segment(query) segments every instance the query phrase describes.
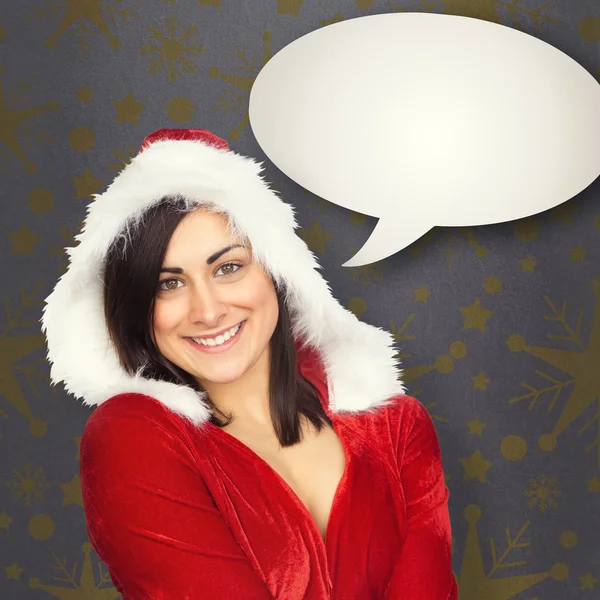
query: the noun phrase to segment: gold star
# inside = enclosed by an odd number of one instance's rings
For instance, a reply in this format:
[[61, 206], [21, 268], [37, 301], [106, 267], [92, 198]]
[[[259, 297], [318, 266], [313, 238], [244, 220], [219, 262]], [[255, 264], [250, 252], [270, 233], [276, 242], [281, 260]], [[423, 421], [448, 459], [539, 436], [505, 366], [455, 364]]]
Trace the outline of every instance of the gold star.
[[519, 260], [520, 264], [521, 262], [522, 272], [528, 271], [533, 272], [536, 265], [537, 265], [537, 261], [530, 255], [528, 255], [526, 259]]
[[28, 256], [33, 256], [34, 246], [39, 237], [32, 232], [31, 231], [26, 223], [19, 230], [8, 234], [11, 242], [11, 253], [14, 254], [20, 253], [30, 255]]
[[572, 224], [573, 213], [579, 209], [579, 206], [572, 202], [565, 202], [551, 211], [551, 220], [555, 222], [562, 222], [568, 225]]
[[11, 579], [20, 580], [20, 576], [24, 569], [20, 567], [17, 563], [14, 563], [5, 569], [7, 579]]
[[277, 15], [288, 14], [292, 14], [297, 17], [299, 17], [299, 13], [300, 7], [306, 0], [277, 0], [278, 4], [278, 10]]
[[96, 193], [103, 183], [102, 181], [94, 177], [89, 167], [82, 176], [70, 179], [75, 186], [76, 192], [75, 199], [84, 198], [91, 198], [92, 194]]
[[315, 251], [324, 254], [325, 252], [325, 243], [334, 235], [322, 229], [319, 222], [315, 221], [309, 230], [301, 230], [299, 233], [300, 237], [304, 240], [311, 251]]
[[414, 298], [415, 302], [420, 302], [427, 303], [429, 295], [431, 294], [431, 291], [427, 289], [423, 284], [418, 289], [413, 290]]
[[80, 89], [76, 90], [77, 95], [77, 99], [78, 101], [88, 103], [93, 93], [88, 87], [84, 84]]
[[485, 483], [485, 472], [490, 469], [493, 463], [485, 460], [481, 455], [480, 450], [478, 450], [469, 458], [459, 459], [465, 470], [462, 480], [477, 479], [481, 482]]
[[117, 110], [117, 117], [116, 122], [119, 123], [124, 121], [128, 121], [136, 125], [138, 124], [139, 113], [145, 108], [145, 104], [138, 103], [130, 92], [122, 101], [115, 101], [113, 104]]
[[577, 262], [583, 262], [584, 258], [587, 253], [581, 246], [580, 243], [576, 248], [570, 249], [571, 259], [572, 261]]
[[600, 479], [596, 476], [586, 481], [587, 485], [587, 488], [588, 492], [593, 493], [599, 493], [600, 495]]
[[5, 529], [8, 531], [10, 523], [15, 519], [10, 518], [6, 513], [6, 511], [4, 511], [0, 516], [0, 529]]
[[70, 504], [77, 504], [83, 508], [82, 494], [80, 477], [77, 473], [70, 482], [58, 484], [64, 494], [63, 501], [63, 506]]
[[485, 377], [483, 373], [481, 372], [475, 377], [471, 377], [471, 378], [474, 383], [474, 388], [472, 389], [480, 389], [485, 390], [487, 389], [487, 385], [491, 380]]
[[598, 579], [594, 578], [589, 571], [584, 577], [579, 577], [581, 584], [581, 588], [579, 589], [586, 590], [584, 589], [590, 590], [594, 590], [594, 586], [598, 581]]
[[481, 331], [485, 331], [486, 323], [487, 319], [492, 316], [493, 312], [486, 309], [482, 306], [478, 297], [471, 306], [459, 308], [464, 318], [464, 322], [463, 329], [477, 328]]
[[468, 422], [469, 429], [469, 433], [474, 434], [481, 436], [483, 432], [483, 428], [485, 427], [485, 424], [480, 421], [478, 417], [476, 417], [475, 420]]

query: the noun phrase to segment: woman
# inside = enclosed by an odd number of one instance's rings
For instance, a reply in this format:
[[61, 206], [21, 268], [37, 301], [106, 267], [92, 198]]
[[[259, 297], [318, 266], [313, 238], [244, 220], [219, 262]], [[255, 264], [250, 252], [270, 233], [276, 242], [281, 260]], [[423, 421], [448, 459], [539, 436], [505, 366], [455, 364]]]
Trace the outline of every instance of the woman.
[[451, 534], [440, 447], [431, 417], [418, 401], [404, 394], [395, 362], [392, 335], [360, 321], [334, 299], [312, 253], [293, 231], [297, 226], [292, 207], [281, 201], [260, 176], [263, 167], [252, 159], [233, 153], [222, 139], [202, 130], [159, 130], [146, 138], [138, 155], [90, 205], [78, 246], [68, 249], [70, 266], [46, 301], [41, 325], [47, 336], [52, 379], [95, 409], [85, 427], [80, 446], [80, 473], [89, 539], [124, 600], [268, 599], [295, 600], [347, 599], [457, 600], [458, 590], [451, 568]]

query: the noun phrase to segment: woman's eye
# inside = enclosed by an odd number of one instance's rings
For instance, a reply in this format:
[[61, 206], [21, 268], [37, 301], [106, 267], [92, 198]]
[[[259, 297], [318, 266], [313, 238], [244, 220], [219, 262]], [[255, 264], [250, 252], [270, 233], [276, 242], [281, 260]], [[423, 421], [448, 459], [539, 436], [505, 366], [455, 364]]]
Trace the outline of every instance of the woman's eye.
[[[234, 263], [230, 262], [225, 264], [220, 267], [217, 271], [224, 270], [224, 274], [225, 276], [234, 274], [236, 272], [241, 268], [241, 265]], [[232, 271], [232, 267], [237, 267], [233, 270]]]
[[[230, 262], [222, 265], [217, 269], [216, 273], [222, 272], [222, 277], [227, 277], [232, 275], [236, 273], [243, 265], [238, 263]], [[177, 278], [163, 279], [159, 284], [159, 290], [168, 292], [177, 290], [180, 287], [177, 287], [177, 283], [184, 283]], [[174, 282], [175, 282], [175, 285], [168, 285]]]
[[160, 284], [160, 289], [167, 291], [170, 291], [178, 288], [175, 287], [166, 286], [168, 287], [162, 287], [171, 282], [179, 282], [179, 280], [177, 279], [165, 279], [167, 280], [163, 280]]

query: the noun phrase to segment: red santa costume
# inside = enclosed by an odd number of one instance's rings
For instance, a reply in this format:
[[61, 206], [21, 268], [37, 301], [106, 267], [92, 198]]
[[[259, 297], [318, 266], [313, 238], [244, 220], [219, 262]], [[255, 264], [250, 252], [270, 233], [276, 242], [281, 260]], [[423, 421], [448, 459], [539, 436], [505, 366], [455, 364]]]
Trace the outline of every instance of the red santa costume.
[[[432, 419], [419, 401], [403, 393], [391, 334], [359, 320], [333, 297], [313, 254], [293, 230], [298, 227], [292, 206], [281, 201], [261, 176], [262, 163], [231, 151], [223, 140], [203, 130], [159, 130], [144, 140], [141, 150], [107, 189], [90, 203], [78, 246], [67, 249], [71, 264], [46, 300], [41, 324], [47, 338], [52, 380], [89, 406], [97, 406], [85, 425], [80, 448], [80, 472], [88, 537], [124, 600], [270, 600], [458, 600], [458, 588], [451, 566], [451, 531], [440, 447]], [[102, 272], [105, 257], [115, 238], [163, 196], [181, 193], [199, 207], [208, 202], [225, 211], [252, 245], [253, 259], [266, 266], [274, 280], [287, 286], [286, 305], [292, 318], [299, 373], [316, 387], [323, 406], [343, 444], [347, 464], [333, 501], [324, 540], [307, 507], [270, 465], [241, 441], [209, 421], [211, 413], [201, 393], [183, 385], [128, 374], [120, 364], [104, 321]]]

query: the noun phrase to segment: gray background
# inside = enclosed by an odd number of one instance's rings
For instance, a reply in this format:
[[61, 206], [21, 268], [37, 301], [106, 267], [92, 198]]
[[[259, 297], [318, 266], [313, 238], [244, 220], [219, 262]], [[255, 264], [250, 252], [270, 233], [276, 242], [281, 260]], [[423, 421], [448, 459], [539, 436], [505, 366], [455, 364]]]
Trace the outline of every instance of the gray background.
[[[151, 0], [100, 0], [95, 7], [84, 0], [69, 0], [74, 21], [68, 26], [67, 0], [20, 0], [0, 13], [0, 251], [3, 305], [0, 320], [0, 599], [54, 598], [96, 600], [119, 597], [88, 541], [79, 483], [78, 443], [91, 409], [51, 384], [40, 327], [41, 304], [66, 266], [64, 247], [72, 245], [92, 193], [101, 193], [150, 132], [163, 127], [204, 128], [226, 139], [234, 150], [266, 161], [266, 177], [296, 209], [302, 237], [319, 258], [336, 297], [365, 321], [395, 332], [408, 393], [420, 399], [434, 419], [443, 451], [453, 531], [453, 565], [463, 600], [600, 598], [600, 181], [554, 210], [515, 222], [472, 228], [437, 228], [398, 254], [370, 266], [346, 269], [341, 267], [367, 239], [377, 220], [336, 206], [310, 194], [276, 169], [260, 150], [245, 119], [250, 87], [264, 60], [299, 37], [336, 20], [396, 11], [430, 11], [485, 19], [524, 31], [560, 49], [600, 80], [600, 5], [598, 0], [540, 1], [451, 0], [437, 3], [322, 0]], [[130, 94], [145, 107], [139, 111], [125, 110], [120, 103]], [[556, 435], [551, 435], [566, 416], [570, 423]], [[120, 47], [111, 47], [110, 37], [120, 40]]]

